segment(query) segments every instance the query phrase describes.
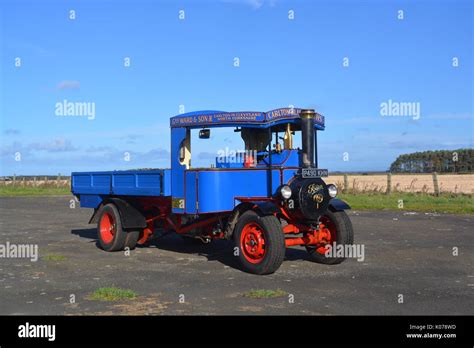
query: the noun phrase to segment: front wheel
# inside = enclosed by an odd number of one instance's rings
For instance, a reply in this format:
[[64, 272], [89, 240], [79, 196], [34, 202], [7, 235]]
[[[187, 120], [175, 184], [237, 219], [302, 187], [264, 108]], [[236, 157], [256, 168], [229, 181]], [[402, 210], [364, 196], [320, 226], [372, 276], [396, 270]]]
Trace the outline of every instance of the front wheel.
[[324, 264], [338, 264], [344, 261], [346, 257], [332, 257], [326, 256], [327, 246], [334, 247], [334, 245], [353, 245], [354, 235], [352, 224], [345, 211], [340, 211], [334, 212], [328, 211], [326, 214], [320, 217], [320, 223], [325, 226], [321, 228], [326, 228], [330, 237], [327, 244], [322, 246], [307, 246], [306, 249], [309, 254], [312, 261]]
[[255, 274], [261, 275], [274, 273], [280, 266], [283, 261], [286, 251], [284, 234], [279, 221], [275, 216], [259, 216], [255, 211], [246, 211], [239, 219], [235, 227], [233, 237], [235, 243], [239, 250], [238, 257], [244, 271]]

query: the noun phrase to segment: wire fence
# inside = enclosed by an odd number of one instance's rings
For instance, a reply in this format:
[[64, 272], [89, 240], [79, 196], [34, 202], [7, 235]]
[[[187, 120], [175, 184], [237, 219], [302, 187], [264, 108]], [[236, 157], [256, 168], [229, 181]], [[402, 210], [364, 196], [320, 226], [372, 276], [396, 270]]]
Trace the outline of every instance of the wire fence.
[[57, 177], [45, 176], [24, 176], [16, 177], [18, 176], [6, 177], [0, 178], [0, 186], [22, 187], [49, 188], [59, 188], [70, 187], [71, 182], [71, 178], [59, 175]]
[[394, 173], [361, 175], [359, 174], [350, 174], [330, 175], [325, 181], [336, 185], [340, 191], [347, 193], [382, 193], [389, 194], [399, 192], [424, 193], [438, 195], [443, 193], [464, 194], [474, 194], [474, 174], [438, 174], [437, 172], [428, 174], [392, 174]]
[[[474, 174], [440, 174], [436, 173], [424, 174], [400, 174], [396, 173], [372, 174], [355, 174], [357, 173], [345, 174], [340, 174], [333, 174], [323, 180], [328, 183], [332, 183], [336, 185], [340, 192], [349, 193], [383, 193], [387, 194], [399, 192], [405, 192], [435, 194], [449, 193], [458, 194], [474, 194]], [[45, 176], [14, 176], [6, 178], [0, 178], [0, 186], [26, 187], [45, 188], [68, 188], [71, 184], [71, 177], [58, 175], [57, 177]]]

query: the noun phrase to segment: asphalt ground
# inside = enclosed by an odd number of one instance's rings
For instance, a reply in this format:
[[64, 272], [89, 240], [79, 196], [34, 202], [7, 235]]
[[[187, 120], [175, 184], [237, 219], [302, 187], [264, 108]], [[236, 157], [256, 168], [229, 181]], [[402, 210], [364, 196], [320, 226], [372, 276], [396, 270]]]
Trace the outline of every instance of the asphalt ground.
[[[95, 226], [87, 223], [93, 211], [70, 206], [71, 197], [0, 197], [0, 244], [38, 244], [39, 258], [36, 262], [23, 258], [0, 258], [0, 314], [65, 315], [116, 315], [169, 314], [173, 315], [218, 314], [381, 315], [451, 315], [474, 314], [474, 216], [419, 213], [403, 211], [349, 211], [354, 226], [356, 243], [364, 246], [365, 258], [362, 262], [352, 258], [338, 265], [324, 265], [310, 262], [304, 248], [296, 247], [287, 250], [286, 259], [279, 270], [272, 275], [260, 276], [245, 273], [238, 269], [231, 241], [217, 241], [206, 245], [171, 234], [157, 236], [149, 246], [136, 248], [128, 257], [124, 252], [109, 253], [98, 249]], [[100, 287], [113, 287], [134, 290], [138, 298], [111, 302], [92, 300], [89, 296]], [[282, 290], [282, 296], [271, 298], [249, 298], [249, 290]]]

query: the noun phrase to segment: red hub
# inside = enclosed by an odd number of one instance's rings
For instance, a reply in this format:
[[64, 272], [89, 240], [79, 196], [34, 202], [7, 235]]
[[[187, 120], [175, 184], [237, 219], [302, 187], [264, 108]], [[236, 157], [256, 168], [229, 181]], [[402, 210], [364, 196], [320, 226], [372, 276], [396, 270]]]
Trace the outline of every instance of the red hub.
[[336, 242], [336, 227], [333, 221], [326, 216], [322, 216], [320, 219], [320, 231], [324, 233], [325, 245], [320, 246], [316, 248], [317, 252], [324, 255], [327, 249], [326, 248], [327, 245], [332, 245], [333, 242]]
[[264, 257], [265, 253], [265, 238], [263, 229], [256, 223], [252, 222], [244, 226], [242, 230], [240, 241], [241, 247], [242, 252], [245, 258], [250, 262], [256, 264], [262, 261]]
[[107, 212], [105, 212], [102, 217], [100, 223], [100, 233], [102, 241], [107, 244], [111, 243], [113, 239], [116, 232], [116, 225], [115, 220], [113, 215]]

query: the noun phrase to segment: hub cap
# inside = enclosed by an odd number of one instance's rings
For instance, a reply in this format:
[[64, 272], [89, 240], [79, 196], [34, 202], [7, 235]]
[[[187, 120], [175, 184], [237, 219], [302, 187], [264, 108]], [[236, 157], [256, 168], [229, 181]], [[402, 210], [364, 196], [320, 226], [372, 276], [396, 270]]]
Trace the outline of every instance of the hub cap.
[[243, 231], [242, 229], [240, 244], [241, 242], [241, 249], [244, 256], [248, 261], [255, 264], [260, 262], [263, 260], [265, 253], [265, 239], [263, 230], [257, 223], [251, 222], [244, 226]]
[[103, 242], [107, 244], [111, 243], [114, 237], [116, 231], [116, 227], [115, 220], [112, 214], [105, 212], [102, 217], [100, 223], [100, 235]]

